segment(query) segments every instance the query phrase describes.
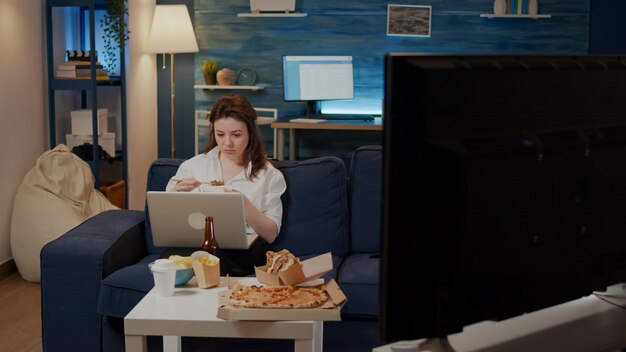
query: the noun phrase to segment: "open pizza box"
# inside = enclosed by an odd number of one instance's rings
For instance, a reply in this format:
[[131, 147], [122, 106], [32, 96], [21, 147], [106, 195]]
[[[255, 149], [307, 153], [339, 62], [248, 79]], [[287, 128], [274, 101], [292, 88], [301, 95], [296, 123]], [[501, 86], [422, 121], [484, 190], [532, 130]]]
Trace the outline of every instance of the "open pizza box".
[[300, 309], [286, 308], [246, 308], [234, 307], [229, 304], [229, 298], [232, 291], [237, 289], [237, 287], [219, 293], [219, 299], [220, 305], [218, 309], [217, 317], [226, 320], [253, 320], [270, 321], [305, 320], [328, 321], [337, 321], [341, 320], [341, 309], [347, 300], [347, 298], [334, 279], [329, 280], [331, 281], [315, 286], [325, 289], [329, 296], [329, 300], [325, 302], [322, 306], [314, 308], [304, 308]]
[[333, 269], [331, 252], [326, 253], [300, 262], [301, 265], [293, 265], [288, 269], [277, 274], [271, 274], [266, 271], [266, 266], [255, 267], [256, 277], [258, 281], [267, 285], [274, 286], [293, 285], [313, 280], [319, 278]]

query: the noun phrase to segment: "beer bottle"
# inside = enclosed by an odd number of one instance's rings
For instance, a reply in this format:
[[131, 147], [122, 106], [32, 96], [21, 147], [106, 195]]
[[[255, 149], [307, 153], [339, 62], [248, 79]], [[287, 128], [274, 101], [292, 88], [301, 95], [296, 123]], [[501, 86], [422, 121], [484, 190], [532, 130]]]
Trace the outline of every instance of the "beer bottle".
[[215, 238], [214, 227], [213, 217], [207, 216], [205, 219], [205, 232], [204, 241], [202, 242], [201, 249], [208, 252], [213, 255], [215, 255], [218, 247], [218, 243]]

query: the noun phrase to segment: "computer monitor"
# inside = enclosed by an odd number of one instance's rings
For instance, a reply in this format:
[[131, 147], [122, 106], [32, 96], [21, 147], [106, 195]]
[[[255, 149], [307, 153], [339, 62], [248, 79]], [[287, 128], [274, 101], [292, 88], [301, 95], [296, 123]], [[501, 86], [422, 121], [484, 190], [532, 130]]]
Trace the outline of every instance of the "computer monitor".
[[306, 116], [313, 117], [317, 115], [316, 105], [318, 101], [327, 100], [345, 100], [354, 98], [354, 85], [352, 56], [295, 56], [285, 55], [283, 59], [283, 77], [284, 101], [302, 101], [307, 102]]
[[485, 320], [499, 321], [577, 299], [626, 280], [626, 58], [614, 56], [533, 55], [432, 55], [412, 53], [393, 53], [385, 56], [383, 165], [382, 239], [379, 329], [383, 341], [446, 338], [449, 334], [461, 332], [465, 326]]

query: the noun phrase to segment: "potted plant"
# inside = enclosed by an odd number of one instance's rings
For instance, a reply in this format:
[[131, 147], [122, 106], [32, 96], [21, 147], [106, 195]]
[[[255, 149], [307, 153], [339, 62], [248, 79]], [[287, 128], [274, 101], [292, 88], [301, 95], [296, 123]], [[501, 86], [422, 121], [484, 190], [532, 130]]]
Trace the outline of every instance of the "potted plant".
[[200, 64], [200, 69], [204, 76], [205, 84], [210, 85], [216, 85], [216, 74], [219, 69], [219, 65], [216, 60], [208, 59], [204, 59]]
[[114, 71], [116, 62], [115, 58], [119, 49], [121, 56], [123, 52], [130, 33], [126, 21], [126, 16], [128, 15], [127, 0], [106, 0], [106, 12], [100, 22], [103, 32], [103, 36], [105, 56], [104, 60], [107, 61], [109, 71]]

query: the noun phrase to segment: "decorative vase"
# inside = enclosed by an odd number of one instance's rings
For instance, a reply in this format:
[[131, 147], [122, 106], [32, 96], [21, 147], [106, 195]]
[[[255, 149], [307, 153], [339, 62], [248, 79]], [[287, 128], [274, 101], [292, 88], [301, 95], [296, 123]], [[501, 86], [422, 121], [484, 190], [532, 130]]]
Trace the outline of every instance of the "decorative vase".
[[494, 3], [494, 14], [497, 15], [504, 15], [506, 12], [506, 0], [495, 0]]
[[235, 85], [236, 81], [236, 72], [231, 69], [227, 68], [223, 68], [217, 72], [216, 77], [217, 81], [219, 85]]
[[528, 7], [528, 14], [531, 15], [537, 15], [538, 11], [538, 0], [529, 0]]
[[204, 73], [204, 80], [206, 85], [216, 85], [216, 74]]

